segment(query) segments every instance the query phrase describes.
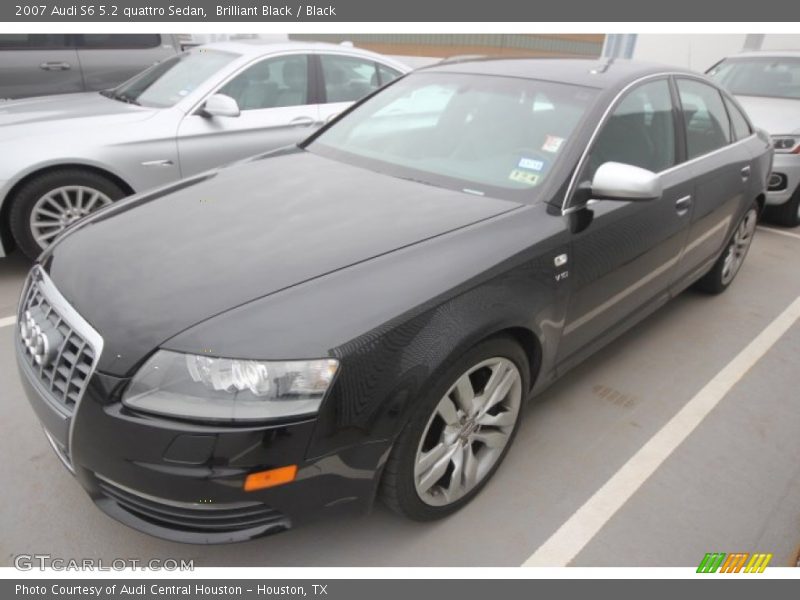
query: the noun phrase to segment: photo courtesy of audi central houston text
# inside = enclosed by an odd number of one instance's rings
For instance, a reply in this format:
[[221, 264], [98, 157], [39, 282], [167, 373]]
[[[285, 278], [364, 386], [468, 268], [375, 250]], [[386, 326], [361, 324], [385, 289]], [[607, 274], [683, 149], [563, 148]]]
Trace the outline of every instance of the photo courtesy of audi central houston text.
[[[411, 521], [435, 521], [461, 510], [493, 482], [523, 420], [526, 403], [689, 287], [711, 296], [725, 292], [745, 267], [757, 224], [774, 206], [773, 147], [792, 150], [794, 141], [777, 142], [756, 122], [734, 83], [758, 70], [743, 58], [716, 66], [712, 78], [685, 68], [606, 58], [460, 57], [410, 69], [399, 60], [345, 45], [297, 41], [271, 45], [232, 41], [174, 50], [127, 83], [78, 93], [15, 99], [0, 105], [3, 209], [9, 220], [4, 244], [34, 259], [22, 289], [13, 336], [20, 381], [50, 446], [101, 512], [150, 536], [194, 544], [235, 543], [297, 527], [308, 521], [368, 512], [378, 502]], [[781, 182], [798, 186], [788, 169]]]

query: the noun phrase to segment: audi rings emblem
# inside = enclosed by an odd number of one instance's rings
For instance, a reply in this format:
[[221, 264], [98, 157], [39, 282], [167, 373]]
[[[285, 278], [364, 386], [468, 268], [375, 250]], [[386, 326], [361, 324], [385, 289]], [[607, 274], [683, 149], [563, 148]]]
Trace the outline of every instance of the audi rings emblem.
[[35, 363], [43, 367], [48, 365], [53, 359], [63, 341], [63, 337], [41, 311], [37, 311], [25, 310], [20, 325], [20, 334], [21, 340], [26, 350], [33, 358]]

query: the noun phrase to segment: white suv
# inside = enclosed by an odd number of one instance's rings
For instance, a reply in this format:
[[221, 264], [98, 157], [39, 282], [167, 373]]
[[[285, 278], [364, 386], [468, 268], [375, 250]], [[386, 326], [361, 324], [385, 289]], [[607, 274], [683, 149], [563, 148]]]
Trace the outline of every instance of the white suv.
[[775, 152], [774, 161], [767, 195], [765, 216], [782, 225], [792, 227], [800, 225], [800, 51], [783, 51], [779, 52], [749, 52], [727, 58], [715, 65], [708, 71], [708, 75], [735, 95], [756, 126], [770, 132]]

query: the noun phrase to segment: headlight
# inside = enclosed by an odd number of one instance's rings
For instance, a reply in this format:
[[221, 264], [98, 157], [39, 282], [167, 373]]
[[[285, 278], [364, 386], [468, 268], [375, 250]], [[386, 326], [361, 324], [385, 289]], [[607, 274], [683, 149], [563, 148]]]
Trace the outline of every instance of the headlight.
[[794, 136], [771, 136], [774, 149], [776, 153], [800, 153], [800, 135]]
[[242, 360], [193, 355], [160, 350], [141, 367], [124, 393], [122, 400], [124, 405], [140, 411], [181, 418], [220, 421], [258, 421], [315, 414], [338, 369], [338, 361], [331, 359], [292, 361], [264, 361]]

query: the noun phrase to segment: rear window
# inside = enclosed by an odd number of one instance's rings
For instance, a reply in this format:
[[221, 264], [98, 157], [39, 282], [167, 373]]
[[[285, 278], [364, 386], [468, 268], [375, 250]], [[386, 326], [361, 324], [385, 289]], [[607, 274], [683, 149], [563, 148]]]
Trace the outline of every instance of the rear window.
[[42, 50], [64, 48], [71, 47], [67, 34], [12, 34], [2, 33], [0, 36], [0, 50]]
[[77, 44], [79, 48], [90, 49], [145, 49], [157, 47], [161, 44], [161, 36], [158, 34], [83, 34], [77, 36]]
[[778, 58], [759, 57], [726, 60], [711, 69], [708, 74], [711, 78], [734, 94], [741, 95], [760, 96], [793, 99], [800, 99], [800, 58]]

